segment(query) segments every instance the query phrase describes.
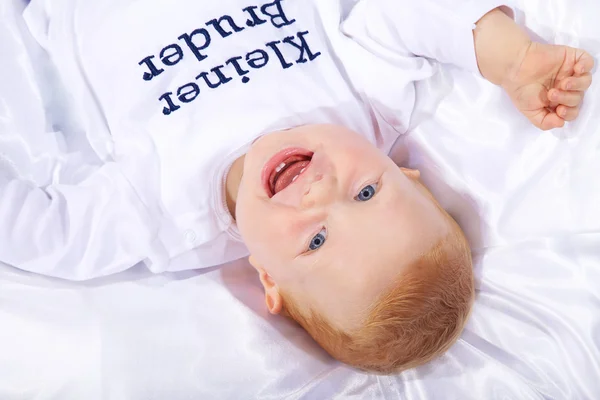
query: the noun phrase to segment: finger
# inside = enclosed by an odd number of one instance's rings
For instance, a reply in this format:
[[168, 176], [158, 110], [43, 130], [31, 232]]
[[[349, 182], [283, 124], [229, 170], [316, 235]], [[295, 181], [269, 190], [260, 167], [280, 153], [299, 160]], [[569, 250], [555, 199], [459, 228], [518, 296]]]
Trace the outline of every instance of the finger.
[[578, 76], [591, 72], [593, 68], [595, 63], [593, 58], [590, 54], [586, 52], [582, 52], [583, 54], [579, 57], [577, 62], [574, 67], [575, 74]]
[[575, 107], [579, 105], [583, 99], [584, 93], [575, 91], [564, 91], [553, 89], [548, 92], [548, 98], [551, 103], [556, 104], [562, 105], [570, 107]]
[[555, 113], [549, 111], [546, 109], [542, 109], [535, 115], [531, 117], [531, 120], [535, 126], [543, 130], [547, 130], [564, 127], [565, 121]]
[[558, 116], [566, 121], [572, 121], [576, 119], [579, 115], [580, 110], [579, 107], [567, 107], [563, 105], [559, 105], [561, 106], [557, 107], [556, 112]]
[[591, 73], [586, 73], [580, 76], [567, 78], [561, 81], [560, 85], [560, 89], [566, 91], [586, 91], [591, 86], [592, 82], [592, 77]]

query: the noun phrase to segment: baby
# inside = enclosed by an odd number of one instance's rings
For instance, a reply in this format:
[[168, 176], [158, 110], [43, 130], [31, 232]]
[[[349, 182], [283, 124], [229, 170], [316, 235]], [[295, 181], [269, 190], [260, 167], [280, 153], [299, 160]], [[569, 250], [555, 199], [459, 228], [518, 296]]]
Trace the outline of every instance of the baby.
[[[358, 134], [335, 125], [312, 125], [267, 135], [255, 142], [248, 153], [233, 164], [227, 179], [228, 203], [251, 254], [250, 262], [258, 272], [265, 291], [267, 308], [273, 313], [283, 312], [301, 324], [324, 349], [341, 361], [368, 370], [388, 372], [409, 368], [426, 362], [448, 349], [460, 335], [469, 314], [474, 294], [472, 265], [468, 244], [460, 228], [419, 181], [419, 172], [397, 167], [391, 160]], [[502, 85], [520, 110], [537, 126], [543, 129], [561, 127], [565, 121], [576, 118], [583, 93], [591, 83], [592, 57], [583, 51], [557, 46], [549, 46], [531, 42], [522, 30], [502, 11], [494, 10], [481, 19], [475, 32], [475, 44], [482, 74], [492, 82]]]
[[[533, 43], [508, 15], [512, 12], [496, 1], [460, 5], [466, 17], [457, 22], [439, 13], [440, 2], [358, 1], [343, 34], [339, 31], [339, 1], [276, 0], [249, 7], [245, 1], [211, 2], [169, 2], [120, 2], [104, 8], [101, 2], [63, 1], [68, 13], [51, 16], [60, 6], [43, 11], [45, 1], [33, 0], [31, 11], [49, 18], [35, 35], [45, 44], [75, 97], [92, 145], [105, 163], [83, 180], [76, 173], [41, 189], [17, 180], [1, 185], [0, 261], [34, 272], [77, 280], [119, 272], [141, 261], [153, 272], [209, 267], [247, 256], [260, 275], [269, 311], [293, 317], [332, 356], [355, 367], [385, 373], [417, 366], [441, 354], [455, 342], [465, 325], [473, 299], [473, 276], [469, 248], [461, 230], [419, 181], [419, 172], [397, 167], [386, 154], [399, 134], [407, 130], [414, 101], [413, 81], [432, 76], [433, 64], [417, 55], [471, 66], [493, 83], [502, 86], [520, 111], [540, 129], [554, 129], [576, 118], [585, 90], [591, 85], [592, 57], [578, 49]], [[451, 29], [445, 46], [435, 48], [435, 42], [411, 31], [420, 29], [420, 11], [426, 10]], [[186, 25], [184, 35], [160, 19], [178, 9], [184, 10], [170, 20]], [[196, 76], [198, 65], [214, 59], [221, 64]], [[175, 37], [179, 39], [148, 56], [151, 46]], [[199, 16], [220, 16], [195, 29]], [[147, 12], [132, 31], [130, 16]], [[263, 46], [243, 47], [234, 37]], [[282, 114], [287, 116], [276, 124], [270, 123]], [[382, 74], [387, 77], [383, 84], [375, 79]], [[71, 9], [80, 13], [70, 22]], [[233, 117], [223, 114], [229, 109], [236, 110]], [[238, 7], [238, 14], [223, 9]], [[77, 25], [83, 32], [68, 32]], [[68, 44], [77, 35], [77, 46]]]

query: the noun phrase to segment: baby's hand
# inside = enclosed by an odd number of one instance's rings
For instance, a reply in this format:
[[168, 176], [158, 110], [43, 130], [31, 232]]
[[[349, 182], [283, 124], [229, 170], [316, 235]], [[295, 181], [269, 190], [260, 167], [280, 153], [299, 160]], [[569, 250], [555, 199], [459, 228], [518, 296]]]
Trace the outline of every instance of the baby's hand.
[[590, 86], [592, 82], [591, 70], [594, 66], [594, 60], [591, 55], [583, 50], [564, 46], [532, 43], [525, 54], [519, 68], [512, 71], [509, 77], [502, 85], [509, 95], [516, 106], [535, 126], [543, 130], [547, 130], [564, 126], [565, 121], [571, 121], [577, 118], [582, 100], [585, 92]]

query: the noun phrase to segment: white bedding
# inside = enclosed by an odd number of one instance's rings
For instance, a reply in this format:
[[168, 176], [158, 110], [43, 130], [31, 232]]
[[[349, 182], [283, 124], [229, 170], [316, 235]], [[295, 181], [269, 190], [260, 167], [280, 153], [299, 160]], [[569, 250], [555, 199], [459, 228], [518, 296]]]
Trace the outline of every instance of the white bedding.
[[[541, 134], [513, 109], [506, 97], [496, 88], [464, 72], [445, 67], [443, 74], [419, 87], [420, 111], [417, 127], [399, 145], [394, 155], [399, 162], [422, 169], [425, 180], [465, 229], [474, 250], [478, 293], [473, 315], [460, 341], [442, 358], [426, 366], [394, 376], [377, 376], [354, 371], [331, 360], [295, 324], [266, 314], [256, 276], [243, 261], [207, 271], [154, 276], [141, 269], [80, 285], [35, 276], [0, 265], [0, 400], [57, 400], [309, 399], [600, 399], [600, 85], [598, 76], [588, 95], [579, 120], [562, 130]], [[23, 0], [2, 0], [0, 10], [0, 179], [19, 173], [42, 184], [50, 180], [55, 158], [79, 133], [43, 53], [28, 36], [21, 18]], [[544, 40], [587, 48], [597, 59], [600, 54], [600, 3], [596, 0], [521, 0], [527, 26]], [[28, 155], [28, 165], [15, 165], [1, 154], [9, 147]], [[441, 95], [445, 96], [432, 118], [432, 106]]]

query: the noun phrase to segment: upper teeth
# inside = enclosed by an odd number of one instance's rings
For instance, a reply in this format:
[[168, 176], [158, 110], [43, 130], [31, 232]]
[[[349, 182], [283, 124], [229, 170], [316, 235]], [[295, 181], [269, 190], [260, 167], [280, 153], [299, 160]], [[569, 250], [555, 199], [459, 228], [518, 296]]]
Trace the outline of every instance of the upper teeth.
[[278, 173], [285, 168], [286, 164], [287, 163], [283, 162], [276, 168], [276, 172]]

